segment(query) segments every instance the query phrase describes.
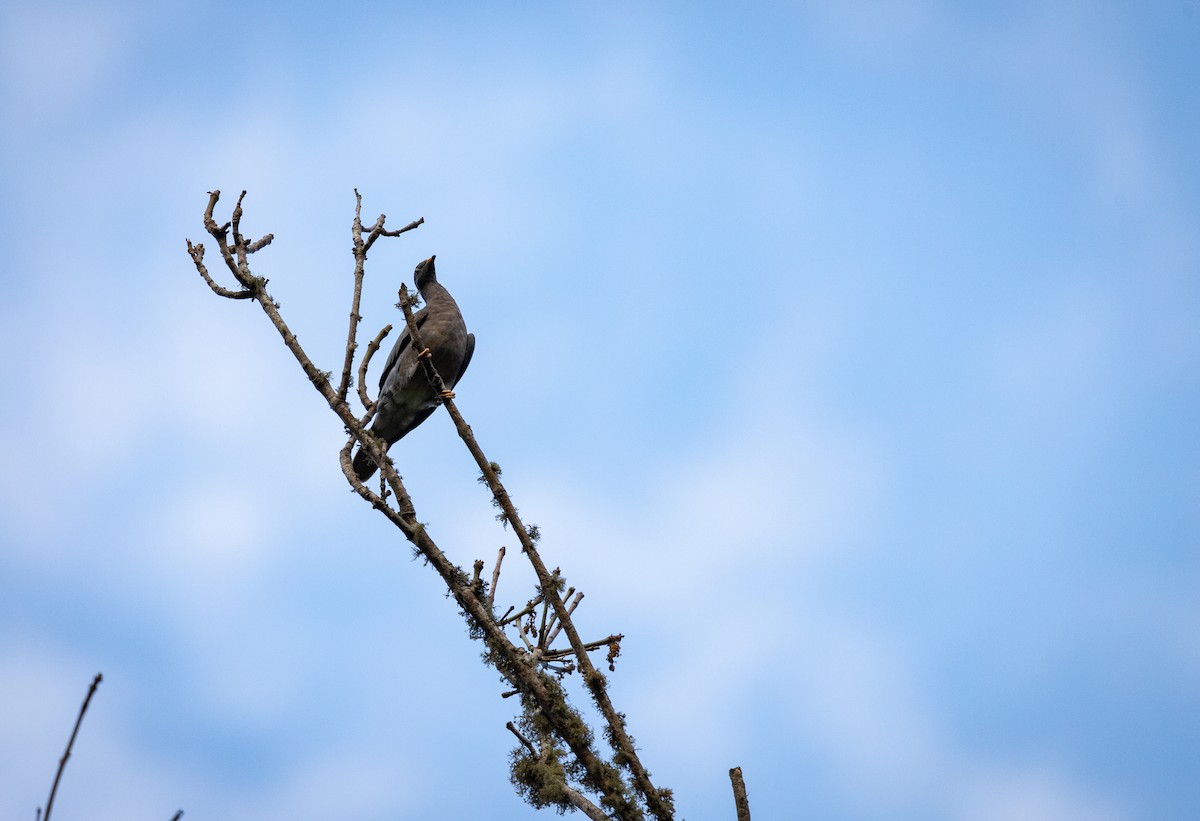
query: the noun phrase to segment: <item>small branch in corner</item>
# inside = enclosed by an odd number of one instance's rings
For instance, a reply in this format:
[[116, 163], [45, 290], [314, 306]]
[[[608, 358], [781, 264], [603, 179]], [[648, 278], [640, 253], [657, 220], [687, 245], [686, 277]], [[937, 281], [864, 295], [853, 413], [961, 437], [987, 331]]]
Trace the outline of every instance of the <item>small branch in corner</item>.
[[44, 814], [39, 812], [41, 821], [49, 821], [55, 797], [66, 763], [69, 758], [85, 713], [96, 690], [103, 679], [101, 673], [97, 673], [86, 694], [65, 750], [60, 760], [46, 806]]
[[737, 821], [749, 821], [751, 819], [746, 788], [741, 768], [735, 767], [729, 770], [729, 774], [732, 784], [737, 814]]

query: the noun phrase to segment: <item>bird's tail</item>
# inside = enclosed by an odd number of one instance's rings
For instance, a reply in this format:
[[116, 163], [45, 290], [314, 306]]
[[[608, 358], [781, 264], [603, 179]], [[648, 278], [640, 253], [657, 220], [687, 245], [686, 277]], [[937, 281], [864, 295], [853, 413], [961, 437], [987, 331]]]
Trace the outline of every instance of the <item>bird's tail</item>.
[[359, 480], [364, 482], [370, 478], [377, 470], [377, 466], [375, 462], [365, 450], [360, 446], [353, 459], [353, 467], [356, 475]]

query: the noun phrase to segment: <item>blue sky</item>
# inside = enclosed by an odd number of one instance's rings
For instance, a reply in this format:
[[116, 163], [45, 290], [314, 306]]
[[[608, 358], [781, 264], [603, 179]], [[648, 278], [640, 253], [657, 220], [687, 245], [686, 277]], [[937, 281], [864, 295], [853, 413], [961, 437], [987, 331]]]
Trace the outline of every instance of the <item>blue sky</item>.
[[[651, 769], [691, 821], [733, 818], [726, 770], [744, 767], [755, 817], [845, 819], [1193, 819], [1200, 805], [1200, 151], [1200, 10], [1195, 2], [955, 4], [899, 0], [873, 3], [651, 4], [409, 8], [364, 3], [340, 12], [281, 4], [7, 4], [0, 13], [1, 347], [8, 384], [0, 403], [0, 815], [33, 817], [92, 674], [105, 673], [57, 799], [55, 817], [238, 819], [533, 817], [507, 784], [510, 706], [430, 571], [346, 488], [335, 461], [343, 435], [254, 305], [217, 300], [193, 272], [183, 238], [201, 239], [206, 190], [248, 191], [246, 231], [277, 236], [254, 264], [320, 366], [336, 368], [350, 292], [353, 188], [395, 227], [423, 215], [426, 225], [371, 252], [363, 311], [369, 332], [394, 319], [395, 288], [431, 252], [479, 341], [458, 401], [527, 519], [541, 526], [546, 558], [587, 594], [578, 618], [585, 636], [627, 635], [612, 688]], [[461, 566], [510, 546], [447, 419], [440, 413], [393, 450], [424, 522]], [[499, 597], [527, 597], [528, 579], [511, 561]]]

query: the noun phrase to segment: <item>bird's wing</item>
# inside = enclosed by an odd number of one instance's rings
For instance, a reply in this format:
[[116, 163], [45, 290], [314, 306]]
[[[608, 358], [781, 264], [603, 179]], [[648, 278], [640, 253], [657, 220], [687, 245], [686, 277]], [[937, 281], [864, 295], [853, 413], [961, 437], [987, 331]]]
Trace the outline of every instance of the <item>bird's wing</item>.
[[437, 404], [422, 408], [416, 412], [408, 423], [404, 425], [394, 438], [393, 443], [402, 438], [417, 427], [431, 415], [438, 408]]
[[[379, 381], [379, 388], [382, 388], [396, 363], [404, 352], [411, 344], [411, 338], [406, 324], [403, 333], [392, 349], [381, 373]], [[419, 330], [428, 318], [428, 307], [419, 310], [414, 317], [415, 323]]]
[[466, 339], [465, 353], [461, 364], [452, 386], [457, 384], [464, 374], [472, 358], [475, 347], [475, 338], [473, 334], [467, 334]]

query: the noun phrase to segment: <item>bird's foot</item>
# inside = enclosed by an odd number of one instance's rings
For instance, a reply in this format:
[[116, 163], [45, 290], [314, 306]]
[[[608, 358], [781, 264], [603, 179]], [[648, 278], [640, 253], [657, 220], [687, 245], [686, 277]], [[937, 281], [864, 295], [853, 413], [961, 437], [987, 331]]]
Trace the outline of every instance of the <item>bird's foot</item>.
[[431, 350], [427, 346], [418, 354], [418, 358], [428, 358], [432, 356]]
[[444, 399], [453, 399], [456, 395], [453, 391], [449, 390], [445, 390], [440, 393], [440, 398]]

